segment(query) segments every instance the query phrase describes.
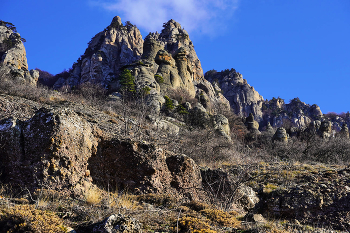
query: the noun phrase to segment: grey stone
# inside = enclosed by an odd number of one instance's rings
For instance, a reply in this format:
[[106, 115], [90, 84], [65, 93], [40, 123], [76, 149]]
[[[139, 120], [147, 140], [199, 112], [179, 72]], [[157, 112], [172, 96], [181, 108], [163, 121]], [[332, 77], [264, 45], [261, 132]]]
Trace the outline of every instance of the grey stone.
[[95, 226], [92, 231], [94, 233], [114, 233], [118, 232], [129, 233], [136, 233], [141, 232], [141, 225], [138, 220], [128, 216], [124, 216], [120, 214], [116, 215], [117, 214], [114, 214], [108, 217], [100, 223]]

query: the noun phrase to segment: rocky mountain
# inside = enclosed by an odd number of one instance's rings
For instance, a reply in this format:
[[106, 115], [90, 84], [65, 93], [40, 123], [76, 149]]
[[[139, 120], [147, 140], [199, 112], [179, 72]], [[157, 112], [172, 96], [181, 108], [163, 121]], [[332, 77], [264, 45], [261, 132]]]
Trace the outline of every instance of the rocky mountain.
[[[0, 68], [0, 193], [0, 229], [11, 232], [253, 232], [348, 232], [350, 225], [349, 187], [350, 171], [350, 146], [348, 125], [350, 114], [323, 114], [317, 105], [309, 105], [296, 98], [287, 103], [281, 98], [265, 100], [234, 69], [218, 72], [209, 70], [204, 77], [201, 65], [187, 32], [174, 20], [167, 21], [161, 33], [151, 33], [143, 40], [138, 29], [129, 22], [123, 25], [119, 17], [115, 17], [110, 25], [92, 39], [85, 53], [66, 76], [62, 76], [55, 84], [55, 89], [77, 87], [68, 92], [36, 87], [36, 71], [29, 71], [21, 38], [11, 23], [3, 23], [0, 27], [0, 53], [2, 60]], [[140, 99], [128, 98], [128, 94], [136, 95]], [[231, 107], [237, 115], [226, 111]], [[105, 95], [106, 88], [112, 95]], [[137, 101], [145, 97], [145, 102]], [[340, 131], [334, 135], [332, 130]]]
[[70, 77], [60, 79], [55, 83], [54, 88], [58, 89], [64, 85], [75, 86], [85, 82], [98, 83], [111, 91], [120, 91], [121, 86], [119, 78], [120, 73], [125, 69], [129, 69], [134, 77], [137, 92], [148, 90], [147, 102], [158, 112], [165, 102], [164, 95], [168, 95], [172, 90], [179, 90], [191, 98], [197, 97], [202, 105], [208, 110], [219, 104], [223, 104], [229, 106], [227, 99], [219, 92], [214, 90], [213, 86], [204, 78], [203, 71], [200, 63], [188, 34], [177, 21], [171, 20], [164, 24], [162, 32], [151, 33], [143, 40], [139, 31], [135, 26], [128, 22], [123, 26], [120, 17], [116, 16], [107, 28], [93, 37], [84, 55], [73, 66]]
[[0, 71], [1, 79], [6, 79], [6, 77], [11, 77], [11, 79], [15, 79], [35, 86], [39, 76], [39, 72], [35, 70], [28, 70], [28, 66], [27, 61], [25, 48], [23, 44], [23, 39], [12, 24], [8, 22], [0, 21]]

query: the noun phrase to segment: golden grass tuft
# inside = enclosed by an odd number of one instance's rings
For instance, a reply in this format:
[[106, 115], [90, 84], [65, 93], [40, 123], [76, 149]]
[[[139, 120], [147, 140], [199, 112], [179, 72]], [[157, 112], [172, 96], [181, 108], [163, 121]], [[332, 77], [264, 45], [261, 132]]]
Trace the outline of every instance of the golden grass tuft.
[[212, 221], [220, 225], [222, 225], [228, 227], [238, 227], [240, 224], [236, 217], [237, 216], [237, 212], [233, 211], [229, 212], [227, 212], [217, 209], [203, 209], [205, 210], [201, 210], [200, 213], [205, 216]]
[[61, 219], [52, 212], [35, 209], [35, 205], [17, 205], [10, 208], [3, 206], [0, 209], [0, 228], [8, 232], [43, 232], [52, 233], [61, 232], [65, 232], [65, 228], [63, 225], [63, 220]]
[[85, 194], [85, 199], [86, 203], [90, 205], [94, 205], [99, 204], [102, 200], [102, 191], [96, 187], [92, 187], [86, 191]]
[[[217, 232], [210, 229], [210, 225], [208, 224], [207, 219], [200, 219], [196, 217], [188, 216], [184, 216], [180, 218], [178, 224], [179, 232], [187, 232], [206, 233], [215, 233]], [[173, 230], [177, 231], [177, 226], [172, 228], [174, 229]]]
[[139, 206], [137, 201], [135, 200], [137, 199], [135, 195], [130, 194], [126, 193], [121, 193], [123, 194], [110, 194], [110, 201], [109, 205], [112, 207], [122, 208], [125, 209], [130, 210], [134, 210], [138, 208]]

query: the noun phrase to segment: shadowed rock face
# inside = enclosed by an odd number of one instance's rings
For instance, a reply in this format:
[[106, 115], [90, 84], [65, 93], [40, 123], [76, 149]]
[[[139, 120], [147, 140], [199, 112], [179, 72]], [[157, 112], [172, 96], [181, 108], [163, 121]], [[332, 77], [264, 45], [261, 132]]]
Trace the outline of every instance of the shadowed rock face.
[[4, 79], [8, 78], [27, 83], [31, 85], [36, 85], [39, 76], [39, 72], [35, 70], [28, 71], [28, 67], [25, 48], [21, 40], [20, 34], [14, 32], [10, 29], [5, 26], [0, 26], [0, 79]]
[[[128, 190], [137, 193], [166, 193], [183, 196], [193, 200], [201, 197], [201, 175], [198, 167], [193, 160], [184, 155], [177, 155], [163, 150], [152, 144], [119, 139], [109, 132], [118, 132], [117, 128], [109, 129], [111, 125], [108, 121], [104, 122], [104, 115], [99, 116], [99, 122], [93, 121], [82, 112], [77, 112], [69, 108], [64, 108], [53, 110], [42, 108], [36, 112], [34, 116], [28, 120], [22, 121], [12, 118], [3, 119], [0, 123], [0, 166], [1, 182], [9, 183], [17, 187], [27, 187], [32, 190], [40, 185], [44, 185], [53, 189], [65, 191], [71, 194], [81, 195], [93, 184], [106, 189]], [[90, 112], [86, 115], [94, 114]]]

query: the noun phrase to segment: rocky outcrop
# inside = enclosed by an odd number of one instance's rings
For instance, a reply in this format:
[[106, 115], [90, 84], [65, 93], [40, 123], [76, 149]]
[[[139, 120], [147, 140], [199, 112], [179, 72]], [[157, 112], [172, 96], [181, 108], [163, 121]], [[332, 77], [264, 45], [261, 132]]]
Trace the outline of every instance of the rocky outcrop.
[[243, 117], [247, 117], [251, 112], [257, 120], [260, 121], [262, 120], [262, 105], [264, 101], [263, 97], [251, 86], [247, 82], [240, 73], [236, 72], [236, 70], [232, 69], [219, 72], [217, 72], [214, 70], [206, 72], [205, 77], [210, 83], [212, 83], [217, 92], [221, 90], [223, 94], [230, 103], [231, 106], [235, 113]]
[[264, 132], [263, 133], [268, 136], [272, 136], [271, 137], [275, 134], [275, 131], [273, 127], [271, 125], [269, 121]]
[[286, 142], [288, 141], [288, 137], [289, 137], [285, 129], [286, 128], [280, 127], [276, 130], [276, 131], [272, 138], [274, 142], [275, 141]]
[[247, 118], [246, 117], [245, 124], [248, 130], [252, 133], [258, 134], [260, 133], [259, 128], [259, 124], [258, 122], [254, 120], [254, 117], [252, 113], [251, 112]]
[[[34, 189], [41, 185], [80, 196], [93, 184], [105, 189], [113, 187], [119, 190], [125, 189], [135, 193], [166, 193], [183, 196], [192, 200], [200, 198], [202, 189], [201, 176], [199, 168], [192, 159], [184, 155], [178, 155], [162, 150], [153, 144], [122, 139], [117, 138], [120, 133], [117, 126], [122, 124], [115, 119], [111, 125], [109, 116], [86, 109], [77, 111], [72, 108], [61, 108], [54, 110], [43, 108], [36, 112], [34, 116], [24, 122], [13, 117], [4, 119], [0, 122], [0, 176], [2, 183], [10, 183], [15, 187]], [[91, 119], [92, 114], [99, 122]]]
[[133, 25], [128, 22], [124, 25], [122, 23], [120, 17], [116, 16], [105, 30], [95, 35], [89, 43], [89, 45], [84, 54], [73, 66], [73, 69], [71, 75], [68, 79], [61, 78], [55, 83], [54, 88], [58, 89], [64, 85], [75, 86], [85, 82], [98, 83], [107, 88], [115, 89], [117, 84], [117, 78], [121, 71], [121, 68], [134, 62], [141, 58], [143, 47], [143, 40], [139, 30]]
[[30, 84], [35, 86], [38, 80], [39, 76], [39, 72], [35, 70], [28, 70], [28, 66], [27, 61], [25, 48], [22, 41], [20, 34], [16, 32], [15, 28], [11, 27], [7, 27], [8, 23], [1, 21], [0, 24], [0, 79], [3, 80], [9, 79], [10, 80], [15, 80], [24, 83]]
[[220, 115], [215, 115], [212, 117], [212, 121], [213, 127], [216, 131], [218, 135], [222, 136], [230, 140], [231, 140], [230, 133], [230, 128], [228, 119], [223, 115], [219, 114]]
[[338, 135], [341, 137], [349, 139], [349, 131], [348, 126], [345, 122], [342, 126], [341, 130]]
[[318, 132], [320, 137], [325, 138], [325, 139], [327, 138], [331, 138], [329, 137], [333, 136], [332, 131], [332, 122], [328, 121], [322, 121]]
[[287, 105], [282, 98], [273, 98], [270, 100], [268, 100], [263, 103], [263, 120], [262, 124], [266, 124], [266, 122], [270, 122], [273, 127], [295, 127], [299, 131], [306, 129], [312, 121], [318, 120], [323, 118], [323, 115], [320, 109], [316, 104], [312, 105], [307, 104], [303, 102], [298, 98], [294, 98]]
[[282, 188], [262, 196], [261, 201], [258, 205], [260, 213], [266, 216], [300, 221], [300, 223], [314, 225], [321, 227], [326, 226], [330, 227], [334, 230], [346, 230], [350, 229], [350, 218], [349, 214], [350, 208], [350, 189], [348, 186], [349, 172], [349, 168], [337, 171], [331, 170], [320, 172], [314, 172], [303, 177], [304, 183], [295, 185], [294, 187]]

